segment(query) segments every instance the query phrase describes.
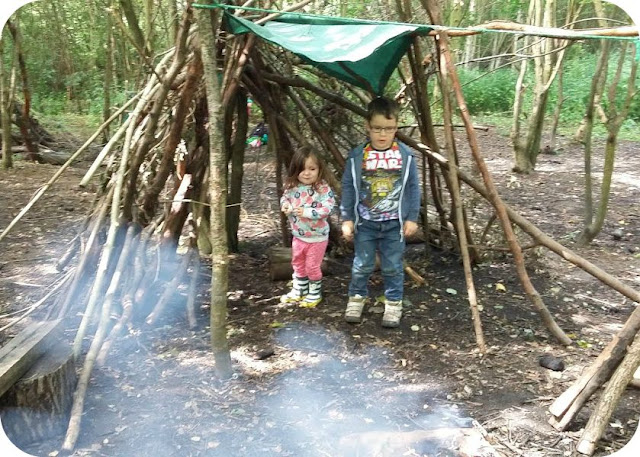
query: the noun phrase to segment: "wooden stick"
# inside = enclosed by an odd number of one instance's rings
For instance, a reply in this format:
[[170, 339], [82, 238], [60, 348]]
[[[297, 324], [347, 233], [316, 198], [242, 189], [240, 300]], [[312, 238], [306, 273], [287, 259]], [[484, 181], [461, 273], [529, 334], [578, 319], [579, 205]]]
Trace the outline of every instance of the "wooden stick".
[[627, 347], [640, 330], [640, 306], [638, 306], [625, 323], [623, 327], [592, 364], [549, 408], [554, 417], [550, 421], [553, 426], [560, 430], [564, 430], [586, 402], [596, 390], [607, 381], [625, 355]]
[[[128, 254], [131, 248], [136, 226], [132, 224], [128, 229], [124, 245], [116, 268], [105, 296], [99, 324], [84, 362], [74, 397], [69, 424], [62, 448], [66, 451], [73, 450], [79, 434], [85, 398], [93, 367], [107, 333], [110, 321], [111, 306], [120, 284], [120, 279], [124, 270], [124, 266], [128, 260]], [[107, 252], [103, 255], [103, 259], [110, 257], [109, 253], [113, 250], [113, 236], [104, 247]], [[78, 350], [75, 346], [76, 341], [74, 345], [74, 351]]]
[[63, 318], [66, 314], [72, 302], [75, 298], [76, 292], [80, 286], [81, 280], [85, 274], [85, 269], [88, 263], [93, 259], [93, 255], [97, 251], [94, 247], [99, 233], [102, 228], [108, 210], [110, 206], [110, 201], [112, 197], [113, 185], [100, 204], [97, 216], [94, 219], [89, 237], [84, 250], [75, 269], [75, 273], [74, 278], [66, 294], [65, 299], [58, 313], [58, 318]]
[[132, 120], [132, 118], [128, 117], [106, 144], [98, 155], [84, 176], [79, 184], [80, 187], [84, 188], [92, 178], [95, 173], [116, 143], [122, 138], [129, 124]]
[[591, 415], [578, 444], [575, 449], [582, 454], [591, 455], [594, 453], [596, 445], [609, 422], [611, 416], [619, 401], [622, 394], [632, 378], [636, 369], [640, 366], [640, 334], [637, 334], [634, 342], [621, 363], [607, 384], [595, 410]]
[[188, 324], [190, 329], [196, 328], [197, 324], [195, 309], [195, 301], [197, 294], [197, 288], [200, 269], [201, 264], [197, 250], [194, 254], [193, 269], [189, 288], [188, 299], [186, 303], [186, 311]]
[[[99, 366], [103, 366], [110, 349], [112, 345], [117, 338], [124, 327], [131, 319], [133, 308], [132, 292], [128, 292], [122, 297], [122, 312], [118, 320], [109, 333], [104, 342], [97, 356], [96, 362]], [[118, 268], [120, 268], [120, 261], [126, 253], [125, 259], [128, 261], [129, 253], [134, 250], [139, 251], [138, 246], [141, 242], [141, 236], [138, 234], [134, 234], [127, 252], [123, 249], [119, 263]], [[135, 282], [135, 277], [140, 278], [142, 274], [138, 274], [134, 267], [130, 265], [127, 266], [123, 265], [122, 269], [132, 271], [133, 278], [132, 282]], [[132, 284], [128, 283], [128, 290], [132, 290]], [[130, 235], [127, 232], [127, 237]]]
[[463, 263], [463, 267], [468, 295], [468, 299], [476, 337], [476, 343], [481, 353], [486, 353], [486, 347], [473, 276], [469, 251], [467, 233], [465, 226], [464, 208], [460, 191], [460, 184], [457, 169], [457, 162], [452, 122], [453, 112], [449, 95], [451, 88], [449, 80], [449, 73], [451, 69], [448, 65], [446, 54], [449, 53], [446, 41], [441, 40], [439, 54], [440, 81], [443, 95], [444, 133], [445, 133], [447, 154], [449, 159], [449, 184], [455, 217], [455, 225]]
[[404, 270], [407, 275], [415, 282], [419, 285], [424, 285], [426, 282], [424, 278], [420, 275], [410, 266], [405, 262], [404, 266]]
[[184, 255], [181, 263], [174, 275], [172, 279], [167, 285], [162, 296], [158, 301], [151, 314], [147, 317], [146, 322], [149, 325], [154, 325], [166, 307], [167, 304], [181, 283], [195, 250], [190, 248], [186, 254]]

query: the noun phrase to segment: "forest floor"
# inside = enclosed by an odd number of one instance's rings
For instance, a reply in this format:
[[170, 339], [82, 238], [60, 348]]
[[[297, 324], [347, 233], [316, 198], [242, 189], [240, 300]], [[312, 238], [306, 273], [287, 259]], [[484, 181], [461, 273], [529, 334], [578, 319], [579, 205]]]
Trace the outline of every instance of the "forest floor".
[[[409, 440], [421, 432], [442, 428], [468, 428], [477, 422], [494, 448], [505, 456], [574, 456], [579, 435], [596, 403], [588, 402], [568, 431], [558, 432], [548, 424], [548, 407], [596, 357], [634, 309], [634, 304], [576, 267], [541, 249], [527, 250], [527, 263], [533, 282], [561, 328], [576, 342], [570, 348], [559, 345], [551, 336], [523, 292], [509, 256], [499, 251], [482, 251], [485, 259], [473, 269], [489, 353], [481, 357], [477, 350], [460, 259], [450, 250], [409, 245], [406, 258], [411, 266], [427, 280], [423, 286], [406, 279], [405, 315], [398, 330], [381, 328], [381, 306], [369, 305], [359, 326], [343, 322], [351, 260], [349, 254], [332, 259], [324, 283], [326, 300], [313, 310], [281, 305], [278, 296], [287, 290], [286, 281], [273, 282], [269, 277], [267, 247], [280, 244], [272, 164], [263, 161], [267, 151], [254, 151], [247, 156], [245, 196], [240, 229], [240, 252], [230, 256], [229, 341], [235, 373], [227, 383], [216, 379], [209, 339], [209, 269], [201, 269], [196, 328], [189, 329], [184, 311], [188, 284], [179, 287], [170, 311], [157, 326], [135, 325], [115, 344], [106, 364], [93, 370], [75, 456], [185, 457], [190, 456], [457, 456], [441, 441]], [[636, 289], [640, 288], [640, 144], [623, 142], [619, 146], [608, 216], [601, 234], [585, 249], [573, 245], [583, 221], [582, 151], [567, 141], [556, 155], [540, 155], [536, 171], [526, 177], [512, 174], [509, 141], [492, 130], [478, 133], [481, 149], [504, 200], [546, 233]], [[92, 204], [94, 191], [76, 186], [88, 163], [79, 163], [55, 184], [0, 244], [0, 327], [12, 321], [7, 312], [25, 309], [44, 295], [60, 274], [54, 268]], [[32, 195], [58, 168], [17, 161], [13, 171], [0, 171], [0, 229], [4, 229]], [[640, 391], [627, 389], [595, 454], [602, 457], [622, 447], [637, 429], [640, 412]], [[57, 456], [63, 439], [62, 435], [23, 448], [35, 456]], [[469, 198], [471, 222], [480, 234], [490, 215], [484, 202]], [[560, 373], [539, 366], [539, 357], [545, 353], [562, 358], [566, 368]], [[372, 297], [382, 294], [381, 277], [376, 273], [372, 279]], [[29, 318], [0, 335], [0, 344], [14, 334]], [[502, 245], [495, 225], [488, 238]], [[603, 151], [603, 142], [595, 142], [594, 151]], [[388, 437], [408, 437], [406, 444]], [[601, 170], [601, 156], [593, 168]]]

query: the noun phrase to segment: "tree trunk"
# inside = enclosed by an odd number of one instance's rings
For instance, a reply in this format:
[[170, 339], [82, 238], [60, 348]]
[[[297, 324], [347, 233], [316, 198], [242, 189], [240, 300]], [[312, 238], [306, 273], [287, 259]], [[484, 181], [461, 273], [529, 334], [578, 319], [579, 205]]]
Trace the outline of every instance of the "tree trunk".
[[[557, 48], [554, 48], [553, 39], [545, 38], [534, 42], [532, 49], [538, 55], [534, 58], [535, 70], [535, 77], [534, 100], [531, 114], [528, 119], [526, 138], [523, 144], [514, 145], [515, 163], [512, 171], [526, 174], [534, 170], [539, 152], [550, 88], [564, 54], [560, 51], [560, 56], [556, 57]], [[555, 26], [555, 0], [536, 0], [531, 2], [533, 9], [533, 20], [535, 25], [550, 28]]]
[[0, 39], [0, 122], [2, 125], [2, 159], [1, 168], [8, 169], [13, 167], [12, 153], [11, 122], [11, 116], [12, 102], [5, 69], [4, 48], [5, 40]]
[[529, 118], [527, 129], [526, 139], [522, 153], [524, 156], [525, 168], [520, 170], [514, 168], [514, 171], [519, 171], [526, 174], [532, 172], [535, 168], [538, 156], [540, 152], [541, 138], [543, 133], [546, 111], [546, 107], [549, 95], [548, 89], [541, 88], [535, 97], [533, 110]]
[[[525, 58], [521, 60], [518, 78], [517, 77], [515, 88], [513, 112], [513, 124], [510, 132], [510, 136], [514, 152], [514, 162], [513, 171], [527, 170], [528, 166], [528, 162], [526, 159], [524, 144], [522, 137], [521, 112], [522, 114], [525, 88], [524, 81], [527, 71], [529, 59]], [[529, 22], [531, 20], [535, 3], [530, 1], [527, 16]], [[529, 48], [530, 37], [526, 35], [523, 39], [523, 49]], [[514, 48], [517, 46], [514, 41]], [[513, 53], [516, 54], [516, 48]]]
[[[111, 17], [108, 13], [105, 17], [107, 29], [107, 35], [105, 55], [105, 63], [103, 87], [104, 98], [103, 105], [103, 123], [110, 117], [111, 107], [111, 89], [113, 80], [114, 60], [114, 55], [115, 41], [112, 29]], [[105, 143], [107, 143], [110, 136], [110, 130], [108, 126], [104, 132], [103, 138]]]
[[239, 247], [238, 242], [238, 232], [242, 203], [242, 184], [244, 173], [244, 155], [246, 147], [246, 139], [248, 128], [247, 95], [244, 91], [237, 91], [234, 104], [237, 114], [235, 129], [235, 133], [230, 148], [231, 173], [229, 183], [229, 191], [226, 215], [227, 219], [227, 232], [229, 248], [230, 252], [238, 252]]
[[19, 26], [11, 21], [7, 21], [7, 24], [14, 40], [15, 49], [21, 76], [24, 101], [22, 108], [22, 115], [19, 120], [19, 127], [27, 150], [26, 159], [34, 161], [38, 160], [35, 154], [39, 151], [37, 143], [32, 141], [31, 134], [31, 127], [29, 123], [30, 119], [31, 94], [25, 60], [23, 54]]
[[[615, 77], [610, 86], [608, 96], [608, 121], [606, 125], [608, 133], [605, 149], [605, 157], [599, 204], [594, 220], [591, 220], [590, 214], [586, 218], [585, 227], [577, 240], [578, 245], [585, 245], [591, 242], [600, 232], [604, 224], [607, 212], [616, 153], [618, 133], [628, 113], [632, 99], [635, 93], [635, 82], [638, 64], [634, 57], [636, 53], [632, 57], [631, 69], [627, 83], [627, 92], [619, 113], [616, 104], [616, 91], [620, 81], [625, 55], [624, 46], [620, 53], [619, 62]], [[590, 186], [586, 190], [591, 191]], [[590, 185], [590, 180], [586, 183]]]
[[[592, 109], [595, 111], [597, 109], [601, 110], [601, 101], [607, 77], [607, 69], [608, 56], [604, 63], [605, 70], [600, 72], [597, 69], [601, 62], [598, 61], [595, 74], [593, 76], [591, 88], [590, 100], [587, 105], [587, 110], [574, 136], [575, 142], [591, 141], [588, 135], [592, 132], [585, 130], [589, 127], [588, 122], [592, 122], [590, 126], [592, 128], [594, 115], [593, 111], [589, 116], [588, 110]], [[594, 8], [600, 27], [605, 28], [607, 25], [606, 17], [601, 0], [593, 0]], [[601, 59], [605, 53], [607, 55], [610, 48], [610, 41], [604, 39], [601, 43]], [[602, 116], [602, 123], [606, 122], [606, 116]]]
[[174, 42], [178, 34], [179, 26], [179, 19], [177, 7], [176, 2], [178, 0], [167, 0], [168, 4], [169, 13], [170, 21], [170, 31], [171, 31]]
[[[221, 135], [222, 130], [221, 119], [222, 107], [220, 103], [221, 92], [218, 83], [218, 70], [216, 66], [216, 49], [214, 32], [217, 32], [219, 20], [219, 10], [199, 9], [195, 13], [200, 37], [209, 115], [209, 146], [210, 150], [209, 163], [210, 182], [209, 193], [211, 208], [210, 225], [211, 223], [212, 263], [211, 294], [211, 315], [210, 320], [212, 349], [215, 361], [215, 369], [218, 376], [223, 379], [229, 378], [232, 373], [231, 359], [226, 335], [228, 277], [228, 251], [225, 224], [227, 192], [226, 173], [226, 158], [223, 151]], [[203, 3], [211, 4], [210, 0]]]
[[[293, 270], [291, 263], [291, 247], [273, 246], [268, 250], [269, 266], [269, 276], [272, 281], [289, 280], [292, 278]], [[321, 270], [325, 276], [328, 272], [328, 268], [327, 264], [324, 260], [321, 264]]]
[[557, 98], [556, 105], [552, 119], [550, 130], [550, 137], [548, 145], [552, 151], [556, 152], [557, 142], [557, 130], [561, 113], [561, 109], [564, 102], [563, 89], [563, 84], [564, 66], [560, 66], [558, 71], [557, 82]]
[[129, 32], [133, 42], [138, 50], [142, 51], [142, 55], [147, 57], [151, 56], [151, 51], [146, 46], [146, 41], [142, 30], [140, 27], [136, 13], [136, 10], [130, 0], [119, 0], [120, 7], [125, 17]]
[[194, 193], [197, 197], [199, 203], [193, 202], [192, 207], [192, 211], [197, 231], [197, 244], [200, 255], [210, 255], [212, 251], [212, 247], [210, 239], [211, 233], [209, 222], [210, 220], [210, 210], [208, 193], [209, 187], [208, 183], [209, 143], [209, 138], [206, 126], [208, 122], [208, 114], [206, 97], [202, 96], [196, 104], [194, 112], [195, 123], [194, 127], [195, 137], [193, 146], [190, 147], [191, 155], [198, 153], [199, 157], [197, 162], [203, 165], [199, 167], [204, 170], [204, 175], [202, 179], [197, 181], [203, 184], [199, 189], [194, 189]]

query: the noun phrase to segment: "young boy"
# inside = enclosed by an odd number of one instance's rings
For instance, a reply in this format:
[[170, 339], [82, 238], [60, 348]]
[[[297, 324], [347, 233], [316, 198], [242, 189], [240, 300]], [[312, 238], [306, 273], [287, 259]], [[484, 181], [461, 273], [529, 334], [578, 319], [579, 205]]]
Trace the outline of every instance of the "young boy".
[[398, 119], [398, 104], [394, 101], [381, 96], [369, 102], [365, 127], [369, 135], [369, 141], [350, 151], [342, 179], [342, 198], [340, 207], [343, 220], [342, 232], [345, 239], [354, 240], [355, 254], [352, 267], [352, 277], [349, 287], [349, 299], [345, 313], [345, 321], [352, 323], [359, 323], [368, 292], [368, 281], [375, 267], [376, 251], [380, 253], [381, 269], [385, 291], [385, 310], [382, 320], [383, 327], [398, 327], [401, 319], [404, 282], [403, 254], [405, 245], [405, 237], [417, 232], [417, 220], [420, 208], [420, 191], [415, 160], [409, 148], [395, 139]]

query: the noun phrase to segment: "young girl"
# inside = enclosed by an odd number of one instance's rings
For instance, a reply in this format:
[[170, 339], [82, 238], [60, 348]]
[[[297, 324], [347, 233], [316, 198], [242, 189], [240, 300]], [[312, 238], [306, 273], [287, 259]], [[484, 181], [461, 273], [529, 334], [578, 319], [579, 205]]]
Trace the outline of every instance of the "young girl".
[[281, 297], [281, 302], [298, 303], [303, 307], [315, 307], [322, 299], [321, 283], [322, 278], [321, 265], [328, 242], [329, 229], [328, 218], [335, 204], [334, 194], [328, 183], [328, 176], [324, 165], [318, 156], [308, 148], [302, 148], [294, 154], [290, 164], [288, 176], [285, 181], [285, 187], [281, 201], [281, 209], [289, 218], [293, 235], [292, 250], [293, 284], [291, 291]]

